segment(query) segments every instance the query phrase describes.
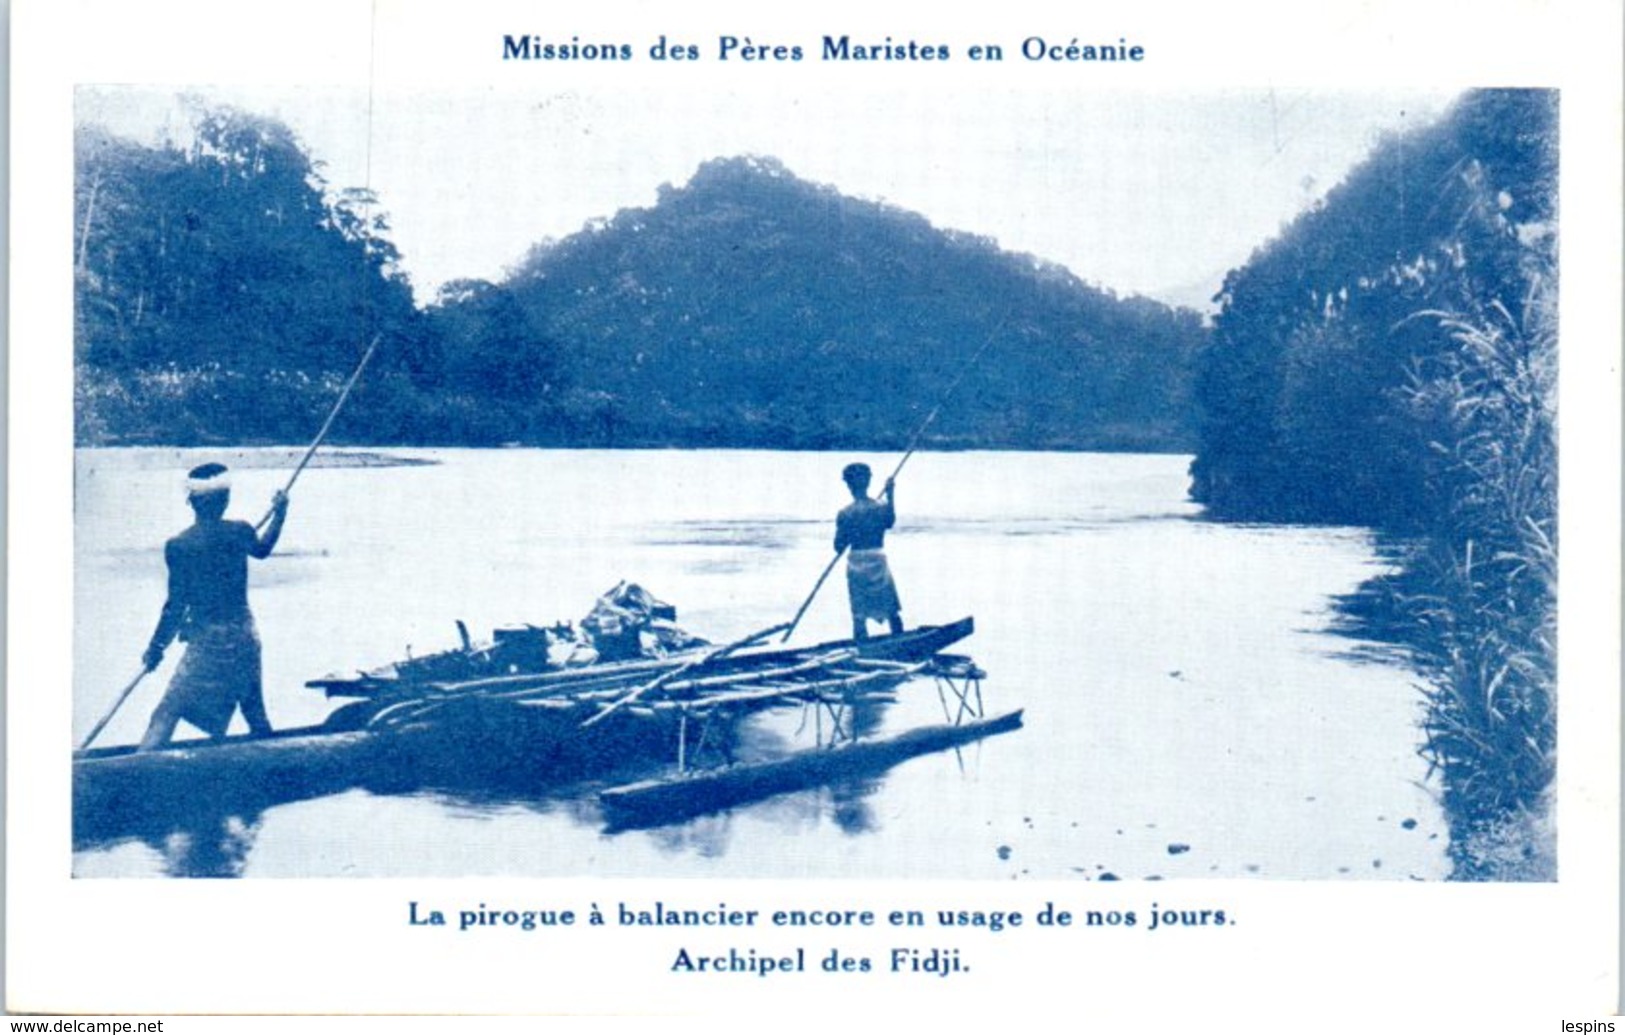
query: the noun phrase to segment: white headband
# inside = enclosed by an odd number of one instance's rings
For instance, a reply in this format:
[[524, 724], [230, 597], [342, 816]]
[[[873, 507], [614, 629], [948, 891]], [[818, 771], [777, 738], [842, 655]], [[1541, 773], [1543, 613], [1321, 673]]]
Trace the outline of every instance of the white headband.
[[187, 481], [187, 487], [189, 494], [196, 495], [228, 490], [230, 486], [229, 472], [223, 471], [208, 477], [201, 478], [195, 477], [189, 477]]

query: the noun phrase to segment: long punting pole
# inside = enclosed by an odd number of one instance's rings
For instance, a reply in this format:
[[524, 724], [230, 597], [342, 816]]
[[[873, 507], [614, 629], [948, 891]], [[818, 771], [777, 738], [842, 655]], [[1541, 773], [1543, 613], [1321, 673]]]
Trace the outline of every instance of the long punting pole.
[[[373, 339], [354, 372], [344, 386], [338, 399], [309, 447], [282, 490], [284, 494], [288, 493], [321, 444], [382, 339], [381, 331]], [[92, 730], [78, 750], [84, 751], [107, 724], [147, 674], [147, 670], [144, 666], [142, 671], [127, 684], [113, 705]], [[367, 181], [370, 195], [371, 148], [372, 140], [371, 79], [369, 70], [369, 95], [367, 157]], [[270, 521], [274, 511], [273, 506], [254, 527], [257, 533]]]
[[[1004, 327], [1005, 320], [1001, 319], [912, 436], [902, 457], [887, 480], [887, 484], [893, 483], [916, 450], [924, 434]], [[844, 546], [829, 561], [786, 629], [779, 642], [787, 642], [804, 616], [845, 551]]]
[[141, 671], [126, 685], [113, 704], [96, 724], [78, 748], [79, 753], [85, 751], [111, 720], [123, 704], [147, 674], [148, 670], [144, 666]]
[[[381, 333], [374, 337], [358, 365], [344, 386], [338, 398], [314, 439], [282, 489], [284, 495], [289, 492], [324, 440], [378, 346], [382, 337]], [[268, 511], [264, 517], [256, 524], [256, 530], [262, 529], [272, 516], [273, 511]]]
[[[359, 364], [345, 385], [337, 401], [282, 491], [287, 494], [326, 436], [380, 342], [382, 334], [375, 336]], [[123, 689], [111, 707], [94, 727], [79, 748], [80, 752], [85, 751], [106, 726], [144, 678], [148, 671], [144, 668]], [[275, 509], [266, 513], [256, 526], [256, 531], [264, 527]]]

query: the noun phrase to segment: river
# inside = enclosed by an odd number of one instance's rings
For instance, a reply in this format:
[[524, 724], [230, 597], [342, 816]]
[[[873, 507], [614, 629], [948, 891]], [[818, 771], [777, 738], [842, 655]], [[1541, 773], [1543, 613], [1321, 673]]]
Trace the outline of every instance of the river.
[[[818, 788], [653, 831], [606, 833], [591, 804], [350, 791], [225, 819], [216, 830], [75, 846], [75, 876], [523, 876], [1060, 879], [1292, 878], [1444, 879], [1446, 826], [1417, 753], [1419, 704], [1414, 672], [1359, 655], [1354, 642], [1331, 632], [1334, 599], [1384, 569], [1367, 529], [1206, 523], [1186, 497], [1188, 456], [955, 452], [914, 456], [898, 488], [899, 522], [887, 545], [910, 625], [976, 616], [977, 633], [958, 647], [989, 673], [983, 687], [990, 712], [1024, 708], [1025, 728], [963, 749], [915, 758], [864, 784]], [[455, 646], [459, 618], [479, 637], [497, 626], [582, 618], [598, 595], [626, 578], [677, 605], [679, 625], [719, 643], [790, 617], [827, 561], [843, 463], [866, 458], [883, 476], [896, 457], [737, 451], [549, 451], [512, 449], [339, 452], [301, 476], [278, 553], [252, 568], [251, 599], [263, 641], [267, 707], [277, 727], [320, 721], [331, 705], [304, 680]], [[208, 458], [234, 465], [233, 516], [255, 521], [287, 474], [290, 450], [107, 449], [75, 454], [74, 744], [88, 733], [136, 668], [164, 597], [163, 541], [189, 523], [183, 472]], [[101, 745], [136, 741], [181, 651], [175, 648], [97, 739]], [[844, 579], [831, 578], [796, 634], [801, 643], [848, 636]], [[888, 723], [940, 720], [940, 702], [929, 684], [905, 687]]]

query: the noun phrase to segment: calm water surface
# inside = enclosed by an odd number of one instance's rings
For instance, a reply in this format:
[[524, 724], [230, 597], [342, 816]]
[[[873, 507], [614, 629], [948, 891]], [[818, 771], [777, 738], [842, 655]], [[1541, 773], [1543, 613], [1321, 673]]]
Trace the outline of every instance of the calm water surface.
[[[377, 795], [358, 790], [223, 819], [212, 827], [77, 849], [77, 876], [566, 876], [1072, 878], [1220, 877], [1434, 879], [1445, 876], [1444, 823], [1416, 753], [1418, 702], [1412, 672], [1350, 658], [1351, 641], [1329, 634], [1331, 600], [1382, 569], [1364, 529], [1209, 525], [1186, 500], [1185, 456], [961, 453], [913, 457], [898, 490], [899, 524], [887, 546], [910, 625], [975, 615], [978, 633], [959, 647], [985, 667], [989, 711], [1025, 708], [1026, 728], [962, 750], [916, 758], [871, 781], [803, 792], [659, 830], [608, 834], [589, 800], [478, 800], [443, 794]], [[301, 477], [278, 554], [253, 568], [251, 595], [264, 646], [268, 710], [278, 727], [320, 721], [330, 705], [303, 681], [454, 646], [458, 618], [480, 637], [496, 626], [580, 618], [619, 579], [637, 581], [678, 606], [680, 625], [720, 643], [790, 617], [828, 560], [834, 512], [846, 501], [838, 470], [853, 458], [888, 472], [895, 457], [840, 454], [691, 451], [428, 450], [390, 453], [439, 461], [433, 465], [312, 467]], [[162, 542], [190, 522], [183, 486], [185, 468], [220, 454], [170, 450], [84, 450], [76, 455], [75, 744], [85, 735], [135, 669], [164, 597]], [[255, 521], [285, 476], [286, 450], [225, 455], [237, 467], [232, 515]], [[135, 694], [97, 742], [136, 741], [180, 652], [173, 648], [163, 669]], [[836, 574], [802, 623], [801, 643], [847, 636], [844, 584]], [[896, 729], [941, 720], [936, 692], [928, 680], [907, 685], [883, 722]]]

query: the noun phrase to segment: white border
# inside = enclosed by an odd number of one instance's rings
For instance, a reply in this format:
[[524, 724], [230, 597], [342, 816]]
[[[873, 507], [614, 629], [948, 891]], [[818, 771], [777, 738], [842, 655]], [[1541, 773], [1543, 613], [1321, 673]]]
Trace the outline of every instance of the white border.
[[[925, 1016], [1187, 1018], [1313, 1018], [1321, 1028], [1373, 1017], [1421, 1024], [1474, 1019], [1531, 1031], [1613, 1012], [1617, 983], [1619, 670], [1620, 12], [1613, 0], [1500, 0], [1463, 6], [1443, 0], [1050, 5], [1011, 1], [973, 16], [884, 12], [877, 4], [817, 4], [786, 13], [741, 5], [691, 4], [680, 15], [653, 3], [439, 5], [323, 0], [247, 6], [184, 1], [18, 3], [13, 34], [7, 858], [7, 1008], [74, 1013], [402, 1012], [699, 1015]], [[1133, 88], [1480, 86], [1556, 86], [1562, 91], [1563, 205], [1560, 876], [1557, 885], [1496, 887], [1209, 882], [1168, 885], [687, 882], [365, 880], [264, 882], [70, 880], [68, 758], [71, 621], [71, 131], [74, 82], [319, 82], [365, 87], [376, 10], [379, 81], [464, 86], [543, 70], [504, 67], [492, 57], [494, 35], [568, 25], [651, 37], [664, 30], [813, 37], [833, 27], [969, 40], [1110, 26], [1146, 42], [1157, 58], [1133, 73]], [[664, 963], [683, 938], [674, 935], [476, 936], [408, 931], [405, 903], [654, 901], [932, 906], [946, 899], [992, 908], [1135, 905], [1150, 897], [1224, 906], [1243, 922], [1207, 936], [1017, 935], [960, 940], [978, 971], [954, 980], [673, 978]], [[881, 931], [838, 939], [850, 951], [881, 952], [891, 940]], [[1016, 69], [1011, 77], [1043, 89], [1045, 71]], [[790, 945], [768, 930], [739, 944]], [[877, 71], [876, 90], [906, 70]]]

